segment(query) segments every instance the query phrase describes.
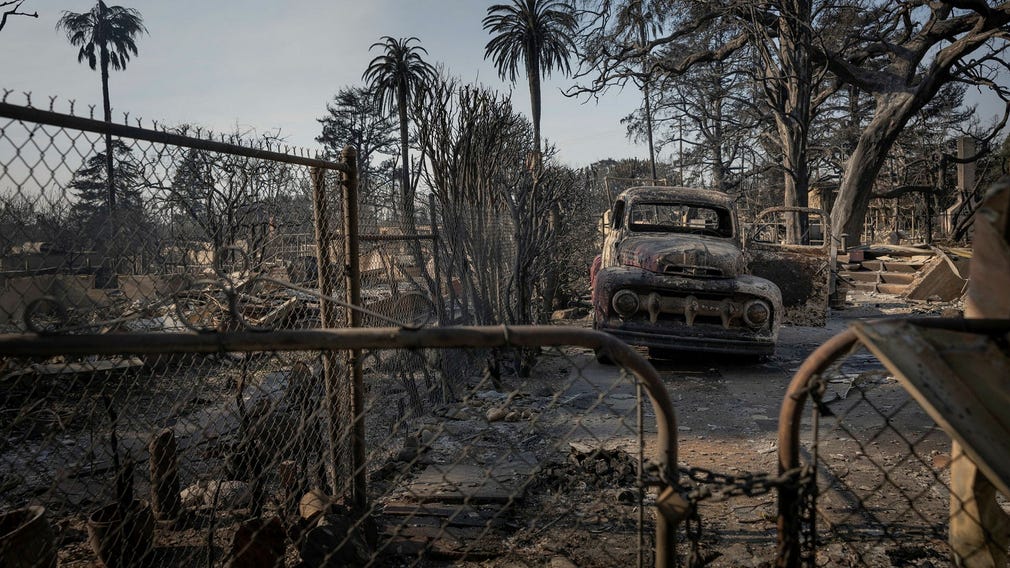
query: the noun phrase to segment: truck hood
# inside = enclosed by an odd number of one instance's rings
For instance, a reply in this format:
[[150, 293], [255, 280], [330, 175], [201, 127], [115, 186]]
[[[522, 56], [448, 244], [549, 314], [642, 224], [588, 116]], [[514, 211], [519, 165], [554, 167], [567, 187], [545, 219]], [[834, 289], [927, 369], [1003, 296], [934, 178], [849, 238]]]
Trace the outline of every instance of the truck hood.
[[715, 278], [731, 278], [746, 273], [746, 266], [742, 252], [733, 240], [715, 238], [708, 236], [665, 233], [626, 237], [617, 247], [617, 258], [620, 265], [631, 266], [662, 274]]

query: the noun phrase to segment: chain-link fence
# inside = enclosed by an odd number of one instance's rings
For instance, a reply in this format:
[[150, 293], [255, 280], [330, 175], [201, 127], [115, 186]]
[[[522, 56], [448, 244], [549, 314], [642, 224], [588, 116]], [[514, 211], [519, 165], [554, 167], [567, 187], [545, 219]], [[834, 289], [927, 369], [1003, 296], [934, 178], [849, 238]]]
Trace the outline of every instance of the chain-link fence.
[[[315, 224], [326, 221], [330, 238], [340, 232], [339, 164], [311, 158], [305, 152], [283, 147], [273, 136], [250, 133], [217, 134], [186, 126], [176, 128], [106, 123], [51, 110], [42, 110], [7, 102], [7, 90], [0, 115], [0, 269], [0, 324], [6, 332], [33, 326], [31, 317], [44, 318], [62, 309], [65, 325], [81, 329], [102, 321], [119, 331], [182, 329], [197, 319], [199, 311], [221, 311], [223, 298], [199, 293], [205, 281], [245, 269], [254, 274], [266, 273], [286, 282], [315, 285], [320, 279]], [[235, 282], [242, 315], [251, 324], [300, 327], [318, 322], [318, 306], [287, 292], [269, 296], [242, 296], [242, 282]], [[334, 292], [342, 296], [342, 247], [326, 244]], [[327, 219], [314, 220], [312, 167], [331, 173], [319, 177]]]
[[[1000, 394], [991, 393], [997, 400], [971, 399], [987, 391], [960, 386], [1005, 380], [1008, 356], [1005, 350], [1006, 321], [988, 328], [957, 320], [911, 321], [861, 323], [820, 347], [799, 370], [786, 397], [780, 421], [780, 467], [813, 478], [816, 482], [787, 488], [780, 494], [780, 545], [791, 565], [900, 566], [936, 566], [951, 563], [967, 566], [1001, 566], [1007, 562], [1010, 522], [1007, 517], [1008, 501], [993, 490], [1000, 477], [976, 464], [995, 463], [987, 453], [998, 447], [977, 426], [987, 424], [993, 408], [1005, 411]], [[968, 431], [980, 435], [966, 440]]]
[[[657, 561], [670, 554], [673, 530], [655, 516], [648, 487], [665, 487], [675, 458], [671, 407], [654, 371], [638, 356], [609, 338], [583, 330], [503, 328], [426, 329], [434, 323], [506, 320], [516, 290], [507, 288], [516, 259], [508, 222], [471, 218], [478, 209], [436, 212], [435, 198], [420, 207], [412, 225], [375, 205], [356, 212], [353, 154], [333, 163], [281, 148], [270, 137], [252, 141], [200, 131], [121, 125], [9, 103], [0, 105], [0, 191], [4, 191], [0, 311], [5, 343], [0, 349], [0, 487], [3, 564], [89, 566], [97, 559], [109, 566], [202, 564], [244, 566], [426, 565], [432, 561], [507, 558], [536, 565], [547, 554], [597, 566], [650, 562], [657, 530], [663, 545]], [[618, 367], [598, 367], [588, 348], [611, 349]], [[520, 378], [517, 359], [538, 349], [537, 364]], [[445, 278], [445, 266], [456, 269], [459, 278]], [[643, 401], [642, 384], [657, 402]]]

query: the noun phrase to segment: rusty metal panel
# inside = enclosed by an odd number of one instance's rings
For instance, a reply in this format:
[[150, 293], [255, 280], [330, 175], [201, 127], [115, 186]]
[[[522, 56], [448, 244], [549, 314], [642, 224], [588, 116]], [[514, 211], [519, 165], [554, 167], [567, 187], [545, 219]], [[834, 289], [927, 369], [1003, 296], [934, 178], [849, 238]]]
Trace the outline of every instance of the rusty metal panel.
[[[830, 266], [830, 229], [825, 212], [819, 209], [794, 207], [776, 207], [764, 210], [757, 217], [747, 234], [746, 247], [748, 264], [751, 274], [772, 281], [781, 289], [784, 312], [783, 322], [791, 325], [824, 326], [827, 320], [831, 273]], [[803, 230], [791, 231], [789, 225], [790, 221], [800, 225]]]

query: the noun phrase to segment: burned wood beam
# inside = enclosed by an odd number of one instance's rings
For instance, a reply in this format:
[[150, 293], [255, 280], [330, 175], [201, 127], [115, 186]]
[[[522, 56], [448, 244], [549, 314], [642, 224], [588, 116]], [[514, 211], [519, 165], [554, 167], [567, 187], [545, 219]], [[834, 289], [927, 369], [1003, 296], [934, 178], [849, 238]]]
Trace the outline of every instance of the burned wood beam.
[[[950, 544], [958, 563], [971, 568], [1007, 565], [1010, 536], [1010, 518], [996, 500], [996, 484], [1006, 491], [1006, 485], [986, 475], [992, 470], [980, 467], [979, 462], [968, 456], [977, 453], [955, 441], [952, 445], [950, 520]], [[1010, 283], [1010, 178], [1004, 176], [989, 192], [976, 214], [973, 254], [965, 312], [967, 318], [997, 318], [1010, 319], [1010, 297], [1005, 293]], [[1000, 376], [983, 377], [988, 387], [1000, 389]]]

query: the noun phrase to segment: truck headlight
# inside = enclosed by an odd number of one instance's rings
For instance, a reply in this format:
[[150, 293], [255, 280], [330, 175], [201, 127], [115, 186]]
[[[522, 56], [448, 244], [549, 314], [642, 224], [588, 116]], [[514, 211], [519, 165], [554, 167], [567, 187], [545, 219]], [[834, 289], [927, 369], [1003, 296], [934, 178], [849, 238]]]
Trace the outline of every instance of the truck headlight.
[[631, 316], [638, 311], [640, 304], [638, 295], [634, 292], [630, 290], [624, 289], [615, 293], [612, 299], [612, 304], [615, 310], [620, 316], [625, 317]]
[[767, 302], [755, 299], [750, 301], [745, 304], [743, 312], [743, 317], [746, 324], [753, 328], [761, 328], [767, 326], [771, 316], [771, 309]]

